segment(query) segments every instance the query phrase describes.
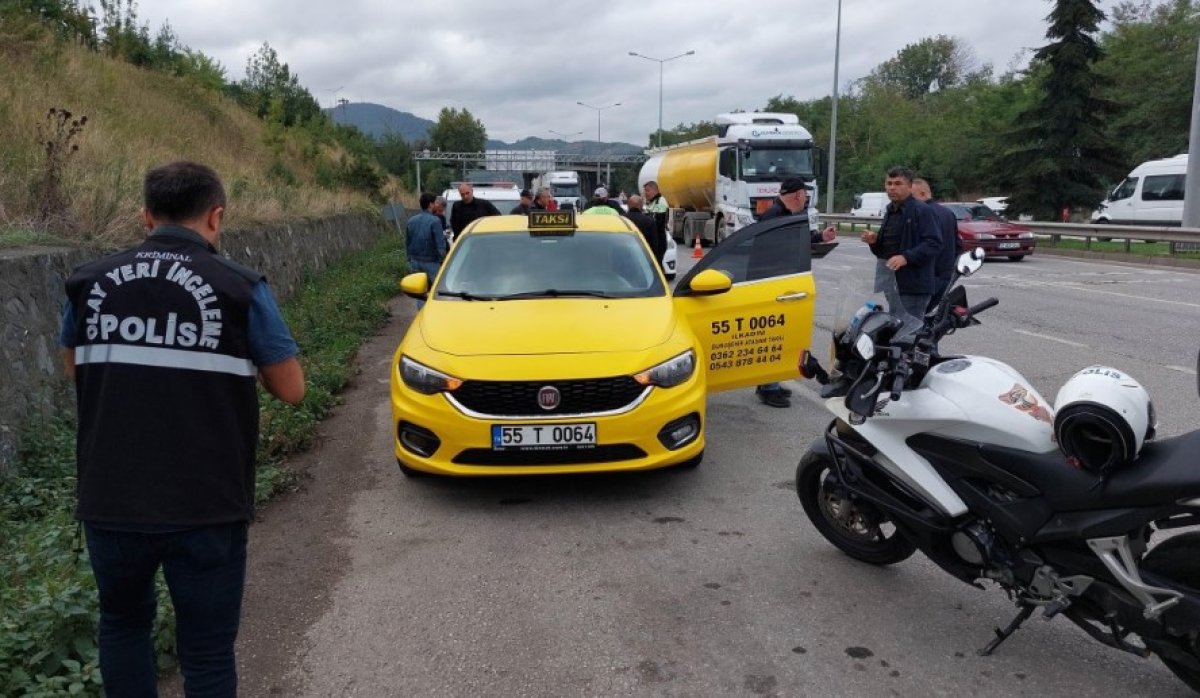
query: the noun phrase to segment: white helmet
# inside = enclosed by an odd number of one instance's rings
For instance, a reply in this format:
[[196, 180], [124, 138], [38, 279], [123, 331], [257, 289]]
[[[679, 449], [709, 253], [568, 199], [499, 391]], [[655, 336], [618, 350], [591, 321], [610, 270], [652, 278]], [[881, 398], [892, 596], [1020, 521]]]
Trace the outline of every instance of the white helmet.
[[1107, 476], [1114, 470], [1135, 460], [1144, 442], [1154, 437], [1156, 419], [1150, 398], [1143, 386], [1127, 374], [1114, 368], [1096, 365], [1083, 369], [1070, 378], [1058, 392], [1055, 401], [1054, 433], [1060, 448], [1072, 463], [1085, 470]]

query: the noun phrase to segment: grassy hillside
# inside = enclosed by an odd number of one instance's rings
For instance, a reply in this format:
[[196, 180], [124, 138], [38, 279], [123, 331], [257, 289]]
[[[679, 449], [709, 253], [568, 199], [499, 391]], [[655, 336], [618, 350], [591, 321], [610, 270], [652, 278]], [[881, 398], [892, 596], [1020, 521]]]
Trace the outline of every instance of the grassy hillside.
[[[149, 167], [176, 159], [193, 159], [211, 165], [222, 175], [231, 198], [226, 220], [229, 226], [301, 216], [322, 215], [370, 204], [365, 194], [333, 186], [321, 173], [337, 166], [341, 153], [325, 139], [301, 130], [282, 131], [244, 110], [229, 98], [184, 79], [136, 67], [50, 36], [37, 25], [0, 24], [0, 154], [0, 229], [13, 238], [32, 228], [48, 228], [61, 238], [115, 242], [137, 238], [141, 177]], [[47, 168], [47, 128], [54, 120], [51, 109], [69, 111], [68, 126], [86, 116], [79, 133], [68, 142], [61, 179], [61, 194], [50, 218], [40, 214]]]

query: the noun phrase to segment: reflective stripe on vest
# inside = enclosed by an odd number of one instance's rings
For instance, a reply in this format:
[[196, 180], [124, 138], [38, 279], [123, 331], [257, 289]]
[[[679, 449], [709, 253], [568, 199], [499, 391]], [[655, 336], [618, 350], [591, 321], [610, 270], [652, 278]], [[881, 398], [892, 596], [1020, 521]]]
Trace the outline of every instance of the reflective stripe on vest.
[[252, 361], [228, 355], [175, 349], [117, 344], [98, 344], [77, 347], [75, 359], [76, 365], [111, 363], [196, 370], [228, 374], [252, 378], [257, 372]]

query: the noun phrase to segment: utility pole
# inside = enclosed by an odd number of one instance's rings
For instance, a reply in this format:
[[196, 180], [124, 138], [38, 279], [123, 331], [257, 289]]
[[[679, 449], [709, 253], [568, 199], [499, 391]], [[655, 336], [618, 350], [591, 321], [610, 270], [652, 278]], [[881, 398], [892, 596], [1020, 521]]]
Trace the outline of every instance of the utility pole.
[[836, 153], [839, 95], [838, 87], [839, 77], [841, 12], [842, 2], [838, 0], [837, 11], [837, 21], [835, 39], [835, 51], [834, 74], [832, 98], [832, 107], [829, 164], [827, 182], [827, 188], [826, 213], [831, 215], [834, 211], [834, 200], [836, 165]]
[[1193, 100], [1189, 144], [1189, 158], [1186, 176], [1185, 195], [1182, 223], [1183, 227], [1200, 227], [1200, 45], [1198, 45], [1197, 58], [1197, 67], [1194, 84]]

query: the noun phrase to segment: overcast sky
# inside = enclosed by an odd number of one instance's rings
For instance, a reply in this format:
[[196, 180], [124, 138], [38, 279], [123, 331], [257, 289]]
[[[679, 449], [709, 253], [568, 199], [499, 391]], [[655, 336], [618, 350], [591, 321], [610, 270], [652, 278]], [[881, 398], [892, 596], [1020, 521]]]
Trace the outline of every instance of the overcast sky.
[[[663, 64], [663, 126], [710, 119], [723, 110], [760, 108], [777, 93], [807, 100], [832, 94], [837, 0], [759, 0], [750, 3], [703, 0], [612, 0], [603, 3], [459, 0], [141, 0], [138, 17], [155, 32], [168, 19], [182, 42], [221, 61], [230, 79], [242, 78], [247, 58], [267, 41], [324, 107], [338, 98], [378, 103], [434, 120], [442, 106], [467, 108], [484, 123], [491, 138], [513, 141], [526, 136], [555, 137], [550, 131], [576, 135], [566, 140], [597, 138], [597, 111], [577, 105], [578, 100], [597, 107], [621, 103], [600, 112], [601, 139], [644, 144], [658, 123], [660, 64], [628, 55], [630, 50], [660, 59], [695, 50], [695, 54]], [[980, 63], [991, 62], [998, 74], [1027, 62], [1029, 49], [1042, 46], [1051, 0], [928, 0], [921, 2], [843, 0], [839, 83], [843, 89], [908, 44], [939, 33], [959, 38], [973, 49]]]

